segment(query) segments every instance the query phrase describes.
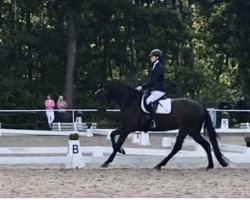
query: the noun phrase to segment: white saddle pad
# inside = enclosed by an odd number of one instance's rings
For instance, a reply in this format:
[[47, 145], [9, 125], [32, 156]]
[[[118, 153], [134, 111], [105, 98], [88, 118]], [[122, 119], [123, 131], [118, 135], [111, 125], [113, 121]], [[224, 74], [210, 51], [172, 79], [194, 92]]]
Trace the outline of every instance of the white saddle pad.
[[[163, 114], [169, 114], [171, 111], [171, 99], [169, 98], [161, 100], [160, 100], [157, 107], [156, 112], [156, 113]], [[142, 109], [145, 113], [149, 113], [145, 108], [143, 101], [144, 97], [143, 95], [141, 102], [141, 107]]]

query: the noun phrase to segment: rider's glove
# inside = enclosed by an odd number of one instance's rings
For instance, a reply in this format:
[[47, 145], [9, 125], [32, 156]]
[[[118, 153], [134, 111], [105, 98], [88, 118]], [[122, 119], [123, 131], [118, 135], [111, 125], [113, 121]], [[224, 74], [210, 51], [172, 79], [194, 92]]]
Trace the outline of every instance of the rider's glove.
[[139, 91], [142, 90], [142, 86], [139, 86], [135, 88], [138, 92]]

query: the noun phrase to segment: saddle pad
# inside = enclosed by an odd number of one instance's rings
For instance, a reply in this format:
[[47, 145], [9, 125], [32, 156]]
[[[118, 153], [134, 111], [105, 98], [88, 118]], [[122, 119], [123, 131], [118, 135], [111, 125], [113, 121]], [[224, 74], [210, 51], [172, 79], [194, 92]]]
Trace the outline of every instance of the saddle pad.
[[[166, 98], [168, 99], [159, 100], [158, 105], [156, 111], [156, 113], [163, 114], [169, 114], [171, 111], [171, 100], [170, 98]], [[144, 103], [144, 94], [141, 101], [141, 107], [143, 111], [143, 112], [148, 113], [150, 112], [148, 111], [147, 111], [145, 107], [143, 101]]]

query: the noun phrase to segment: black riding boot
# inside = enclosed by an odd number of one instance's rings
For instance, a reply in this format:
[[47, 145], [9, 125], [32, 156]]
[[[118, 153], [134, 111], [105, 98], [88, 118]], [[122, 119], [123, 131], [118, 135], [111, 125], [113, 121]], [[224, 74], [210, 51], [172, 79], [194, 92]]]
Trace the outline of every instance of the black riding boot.
[[149, 105], [150, 119], [150, 128], [152, 129], [156, 128], [155, 117], [156, 113], [155, 115], [155, 108], [153, 104], [154, 103], [150, 103]]

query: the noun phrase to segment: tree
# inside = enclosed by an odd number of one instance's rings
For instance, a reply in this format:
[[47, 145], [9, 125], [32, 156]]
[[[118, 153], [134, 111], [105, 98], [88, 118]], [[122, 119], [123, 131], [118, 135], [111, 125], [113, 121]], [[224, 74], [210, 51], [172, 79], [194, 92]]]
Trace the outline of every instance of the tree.
[[147, 69], [149, 64], [148, 53], [155, 48], [160, 48], [163, 52], [165, 60], [167, 93], [171, 97], [187, 97], [207, 103], [215, 101], [223, 95], [233, 98], [240, 94], [249, 94], [249, 37], [249, 3], [243, 0], [235, 1], [219, 1], [177, 0], [167, 1], [139, 0], [135, 1], [125, 0], [68, 1], [52, 0], [32, 0], [15, 1], [1, 0], [0, 5], [0, 60], [1, 78], [0, 87], [1, 93], [0, 102], [2, 108], [42, 108], [44, 98], [48, 92], [55, 98], [60, 94], [64, 93], [70, 107], [92, 107], [96, 106], [93, 93], [96, 89], [97, 83], [110, 79], [118, 79], [126, 82], [132, 86], [136, 86], [138, 78], [146, 79]]

